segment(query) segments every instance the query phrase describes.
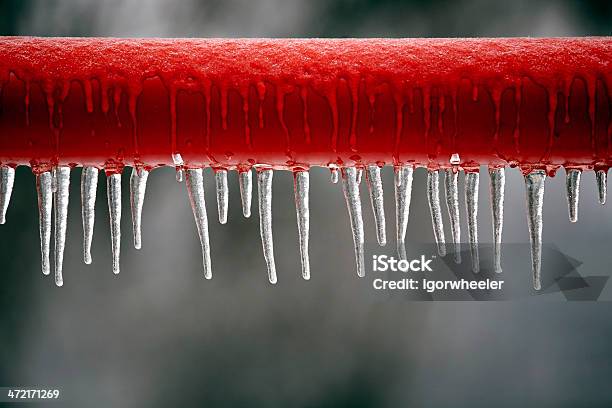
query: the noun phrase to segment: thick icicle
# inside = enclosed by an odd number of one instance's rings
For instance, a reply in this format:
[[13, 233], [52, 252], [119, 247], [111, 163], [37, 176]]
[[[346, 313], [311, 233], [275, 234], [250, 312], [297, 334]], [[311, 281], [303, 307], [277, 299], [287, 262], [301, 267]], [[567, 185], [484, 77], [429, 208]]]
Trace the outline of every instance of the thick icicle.
[[458, 182], [458, 176], [459, 172], [455, 169], [446, 169], [444, 182], [445, 184], [445, 189], [446, 203], [451, 224], [452, 239], [455, 247], [454, 251], [455, 261], [457, 263], [461, 263], [460, 229], [460, 224]]
[[42, 273], [45, 275], [49, 275], [50, 271], [50, 254], [51, 225], [52, 203], [53, 198], [52, 187], [52, 173], [48, 171], [36, 175], [36, 185], [38, 198], [39, 216], [39, 229], [41, 245], [41, 257]]
[[578, 209], [580, 186], [581, 171], [577, 169], [571, 169], [567, 171], [566, 178], [566, 191], [567, 195], [568, 207], [569, 218], [570, 222], [576, 222], [578, 217]]
[[306, 171], [298, 171], [294, 173], [294, 190], [297, 219], [298, 231], [302, 270], [302, 277], [307, 280], [310, 279], [310, 269], [308, 248], [309, 240], [309, 173]]
[[433, 230], [436, 243], [438, 248], [438, 252], [440, 256], [446, 256], [446, 251], [445, 240], [443, 227], [441, 209], [439, 195], [439, 170], [428, 170], [427, 187], [428, 200], [432, 222]]
[[258, 193], [260, 225], [260, 231], [264, 255], [267, 267], [269, 279], [270, 283], [275, 284], [277, 280], [273, 248], [272, 223], [272, 188], [273, 170], [267, 169], [257, 171], [258, 185]]
[[472, 262], [472, 270], [475, 274], [479, 272], [479, 250], [478, 231], [477, 220], [478, 206], [479, 184], [479, 173], [475, 172], [470, 172], [465, 174], [465, 199], [468, 224], [468, 238], [470, 245], [470, 251]]
[[376, 226], [377, 238], [379, 245], [383, 246], [386, 245], [386, 234], [384, 209], [383, 192], [383, 187], [381, 177], [381, 170], [379, 166], [375, 165], [367, 166], [366, 179], [370, 195], [370, 199], [374, 216]]
[[186, 182], [189, 198], [193, 213], [200, 241], [202, 254], [202, 260], [204, 271], [205, 279], [211, 279], [212, 275], [209, 238], [207, 212], [206, 212], [204, 188], [203, 177], [203, 169], [186, 169]]
[[241, 198], [243, 213], [244, 217], [250, 217], [251, 213], [252, 189], [252, 172], [249, 170], [239, 172], [239, 184], [240, 188]]
[[120, 247], [121, 233], [120, 229], [121, 219], [121, 173], [107, 175], [107, 195], [110, 218], [111, 239], [112, 255], [113, 258], [112, 263], [113, 273], [117, 275], [120, 271]]
[[7, 166], [2, 166], [0, 169], [0, 224], [5, 224], [6, 220], [6, 214], [11, 197], [14, 183], [15, 169], [11, 167]]
[[215, 172], [215, 178], [218, 212], [219, 222], [223, 224], [227, 223], [228, 205], [228, 194], [229, 194], [227, 178], [227, 170], [222, 169]]
[[396, 215], [396, 238], [398, 255], [400, 259], [406, 259], [405, 238], [407, 230], [412, 191], [413, 173], [413, 167], [409, 165], [395, 167], [394, 181], [395, 191]]
[[62, 273], [67, 224], [67, 217], [69, 198], [70, 167], [64, 166], [58, 166], [56, 169], [56, 191], [54, 195], [54, 218], [55, 246], [54, 250], [55, 256], [55, 262], [54, 266], [55, 274], [55, 282], [57, 286], [63, 286], [63, 275]]
[[133, 168], [130, 178], [130, 200], [133, 231], [134, 247], [140, 250], [142, 238], [141, 231], [142, 211], [146, 190], [146, 184], [148, 179], [149, 171], [142, 169]]
[[596, 179], [598, 188], [598, 192], [599, 204], [604, 205], [606, 201], [607, 189], [607, 171], [605, 170], [597, 170], [596, 173]]
[[350, 219], [353, 237], [358, 276], [362, 277], [365, 276], [364, 251], [364, 236], [361, 203], [358, 179], [358, 170], [353, 167], [342, 168], [343, 189]]
[[526, 191], [528, 220], [528, 224], [530, 235], [532, 264], [533, 282], [534, 287], [537, 291], [541, 289], [541, 261], [542, 239], [542, 227], [543, 223], [542, 216], [544, 192], [546, 173], [544, 170], [535, 170], [525, 176]]
[[497, 274], [502, 272], [501, 263], [501, 249], [503, 222], [504, 202], [505, 180], [505, 170], [502, 168], [493, 168], [489, 170], [490, 180], [490, 196], [493, 228], [494, 246], [494, 270]]
[[95, 205], [99, 170], [94, 167], [83, 167], [81, 178], [81, 199], [82, 211], [83, 237], [83, 259], [85, 264], [92, 264], [91, 249], [94, 228], [95, 214]]

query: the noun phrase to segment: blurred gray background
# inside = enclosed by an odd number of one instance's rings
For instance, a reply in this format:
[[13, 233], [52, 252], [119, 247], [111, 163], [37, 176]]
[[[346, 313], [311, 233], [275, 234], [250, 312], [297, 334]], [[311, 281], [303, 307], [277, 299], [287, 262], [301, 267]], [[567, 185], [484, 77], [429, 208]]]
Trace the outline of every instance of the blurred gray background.
[[[66, 397], [61, 406], [302, 406], [537, 407], [612, 406], [612, 302], [568, 302], [557, 291], [506, 302], [411, 302], [399, 297], [384, 299], [371, 296], [371, 278], [357, 279], [348, 219], [340, 186], [330, 184], [327, 169], [311, 170], [311, 248], [312, 280], [301, 280], [291, 174], [277, 171], [274, 178], [274, 239], [279, 281], [275, 288], [268, 284], [261, 248], [256, 211], [250, 219], [242, 218], [236, 174], [230, 174], [230, 223], [218, 225], [210, 173], [206, 184], [214, 274], [212, 282], [203, 279], [198, 241], [184, 185], [176, 183], [172, 168], [151, 173], [143, 217], [143, 250], [135, 251], [131, 244], [127, 169], [124, 174], [122, 268], [120, 276], [112, 276], [105, 180], [100, 177], [92, 266], [83, 265], [79, 189], [80, 170], [73, 171], [63, 289], [41, 275], [34, 177], [28, 168], [20, 167], [6, 225], [0, 227], [1, 314], [0, 321], [0, 386], [59, 386]], [[516, 1], [284, 0], [153, 1], [53, 0], [9, 1], [0, 1], [0, 34], [72, 36], [366, 37], [371, 36], [544, 36], [611, 35], [612, 5], [609, 1]], [[584, 173], [579, 224], [571, 225], [567, 218], [563, 170], [546, 185], [544, 239], [583, 264], [577, 270], [584, 275], [609, 275], [612, 256], [612, 207], [597, 204], [594, 173]], [[507, 172], [505, 242], [527, 243], [523, 181], [517, 170]], [[408, 235], [413, 242], [432, 242], [422, 169], [417, 171]], [[480, 235], [483, 242], [491, 242], [488, 177], [482, 176], [480, 202]], [[384, 171], [388, 233], [392, 238], [394, 213], [391, 168]], [[373, 222], [364, 184], [362, 191], [367, 238], [374, 242]], [[528, 269], [505, 268], [505, 279], [530, 274]], [[600, 298], [612, 300], [612, 287], [604, 287]], [[528, 266], [529, 253], [519, 261]]]

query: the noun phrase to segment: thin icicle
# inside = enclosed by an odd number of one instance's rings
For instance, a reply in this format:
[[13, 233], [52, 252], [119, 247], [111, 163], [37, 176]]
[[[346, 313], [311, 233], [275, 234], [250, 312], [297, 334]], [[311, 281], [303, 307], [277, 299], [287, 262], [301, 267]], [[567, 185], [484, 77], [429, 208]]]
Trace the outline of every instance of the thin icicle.
[[525, 176], [528, 219], [528, 224], [530, 235], [533, 282], [534, 287], [537, 291], [541, 289], [541, 264], [542, 234], [543, 218], [542, 214], [545, 182], [547, 173], [543, 170], [535, 170]]
[[36, 175], [36, 185], [38, 198], [39, 216], [39, 229], [41, 245], [41, 260], [42, 272], [45, 276], [50, 274], [50, 251], [51, 229], [52, 199], [53, 201], [52, 184], [52, 173], [48, 171]]
[[504, 202], [505, 180], [505, 170], [502, 168], [489, 168], [490, 182], [490, 196], [492, 216], [494, 243], [494, 270], [497, 274], [502, 272], [501, 261], [501, 249], [503, 222]]
[[91, 247], [93, 235], [95, 218], [95, 205], [99, 170], [94, 167], [83, 167], [81, 178], [81, 197], [82, 213], [83, 235], [83, 258], [85, 264], [92, 264]]
[[353, 167], [342, 168], [343, 189], [350, 219], [353, 237], [358, 276], [362, 277], [365, 276], [364, 251], [364, 236], [359, 184], [357, 180], [358, 174], [358, 170]]
[[309, 175], [308, 171], [298, 171], [294, 173], [294, 190], [297, 219], [298, 231], [302, 270], [303, 279], [310, 280], [310, 269], [308, 248], [309, 240]]
[[578, 218], [578, 209], [580, 186], [581, 170], [575, 169], [571, 169], [567, 171], [566, 178], [566, 191], [567, 195], [568, 207], [569, 218], [570, 222], [576, 222]]
[[257, 175], [258, 181], [258, 193], [260, 225], [260, 231], [264, 255], [267, 267], [270, 284], [276, 284], [277, 280], [273, 248], [272, 223], [272, 188], [273, 170], [268, 169], [258, 171]]
[[184, 178], [184, 161], [181, 154], [179, 153], [174, 153], [171, 155], [173, 162], [174, 166], [175, 164], [176, 176], [176, 181], [178, 182], [182, 182]]
[[58, 166], [56, 169], [56, 191], [54, 195], [54, 209], [55, 255], [55, 282], [57, 286], [63, 286], [63, 275], [62, 273], [67, 224], [67, 217], [69, 198], [70, 167], [64, 166]]
[[357, 184], [361, 184], [363, 172], [363, 169], [361, 168], [357, 168], [357, 173], [356, 178]]
[[432, 222], [434, 236], [438, 249], [439, 256], [446, 256], [446, 251], [445, 240], [443, 227], [441, 209], [439, 195], [439, 170], [428, 170], [427, 187], [428, 200]]
[[120, 229], [121, 219], [121, 173], [107, 175], [107, 195], [110, 218], [111, 239], [112, 253], [113, 258], [112, 263], [113, 273], [117, 275], [120, 271], [120, 247], [121, 233]]
[[215, 178], [218, 212], [219, 222], [223, 224], [227, 223], [228, 205], [228, 196], [229, 192], [227, 178], [227, 170], [222, 169], [215, 172]]
[[339, 169], [336, 167], [331, 167], [330, 170], [330, 179], [332, 183], [337, 184], [339, 180]]
[[394, 181], [395, 191], [396, 215], [396, 238], [398, 255], [400, 259], [406, 259], [405, 238], [407, 230], [411, 200], [413, 176], [413, 167], [409, 165], [395, 167]]
[[445, 184], [445, 189], [446, 203], [451, 224], [452, 237], [455, 249], [454, 250], [455, 263], [461, 263], [460, 229], [460, 224], [458, 182], [458, 176], [459, 172], [455, 169], [446, 169], [444, 182]]
[[249, 170], [245, 171], [241, 171], [239, 174], [239, 183], [240, 189], [243, 214], [246, 218], [250, 217], [251, 213], [252, 189], [252, 172]]
[[599, 202], [603, 206], [606, 202], [607, 188], [607, 170], [596, 170], [596, 178], [598, 190], [598, 194]]
[[211, 279], [212, 277], [208, 223], [205, 200], [203, 177], [203, 169], [188, 169], [186, 172], [186, 182], [189, 198], [197, 229], [201, 245], [202, 259], [204, 274], [206, 279]]
[[0, 169], [0, 224], [5, 224], [6, 220], [6, 214], [10, 201], [12, 193], [14, 183], [15, 173], [15, 169], [11, 167], [7, 166], [2, 166]]
[[477, 220], [478, 206], [479, 184], [479, 173], [475, 172], [471, 172], [465, 174], [465, 199], [468, 224], [468, 238], [470, 245], [470, 251], [472, 262], [472, 270], [474, 273], [478, 273], [480, 269], [479, 264], [479, 250], [478, 231]]
[[367, 166], [366, 179], [370, 195], [370, 199], [376, 226], [377, 238], [379, 245], [384, 246], [386, 245], [386, 237], [385, 220], [383, 194], [383, 187], [381, 177], [381, 170], [379, 166], [375, 165]]
[[142, 243], [141, 225], [142, 221], [142, 210], [145, 197], [147, 180], [150, 172], [142, 168], [140, 169], [133, 168], [130, 178], [130, 196], [131, 212], [133, 231], [134, 247], [137, 249], [141, 249]]

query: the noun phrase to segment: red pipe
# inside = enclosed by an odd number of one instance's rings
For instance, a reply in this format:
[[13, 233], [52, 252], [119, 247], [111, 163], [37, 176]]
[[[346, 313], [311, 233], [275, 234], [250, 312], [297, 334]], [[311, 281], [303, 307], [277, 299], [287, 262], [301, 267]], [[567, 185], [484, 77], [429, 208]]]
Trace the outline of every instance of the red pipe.
[[496, 39], [369, 39], [365, 40], [151, 39], [54, 38], [0, 37], [0, 165], [30, 164], [37, 173], [58, 164], [94, 165], [110, 172], [131, 164], [148, 168], [172, 164], [171, 155], [180, 152], [187, 167], [207, 166], [233, 168], [261, 164], [287, 169], [312, 166], [414, 163], [432, 168], [448, 167], [451, 154], [459, 153], [462, 167], [520, 165], [523, 169], [544, 168], [553, 172], [558, 166], [607, 169], [611, 163], [611, 120], [612, 38]]

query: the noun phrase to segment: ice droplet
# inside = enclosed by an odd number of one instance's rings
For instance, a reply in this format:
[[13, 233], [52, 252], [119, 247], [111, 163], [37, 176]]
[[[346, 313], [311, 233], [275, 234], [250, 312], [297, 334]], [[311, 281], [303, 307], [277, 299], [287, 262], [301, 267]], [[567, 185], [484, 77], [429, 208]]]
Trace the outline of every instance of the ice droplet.
[[241, 197], [242, 206], [243, 212], [243, 216], [247, 218], [250, 217], [251, 213], [252, 189], [252, 172], [249, 170], [245, 171], [239, 171], [239, 182]]
[[396, 219], [396, 232], [397, 250], [399, 258], [404, 260], [406, 259], [405, 238], [407, 230], [411, 200], [413, 176], [413, 167], [409, 165], [395, 167], [394, 179], [395, 189]]
[[505, 180], [505, 170], [502, 168], [493, 168], [489, 170], [490, 180], [490, 196], [492, 216], [494, 243], [494, 270], [497, 274], [502, 272], [501, 261], [501, 249], [503, 222], [504, 202]]
[[567, 171], [566, 178], [566, 189], [568, 205], [569, 220], [574, 223], [578, 220], [578, 209], [580, 186], [581, 171], [577, 169], [571, 169]]
[[544, 170], [535, 170], [525, 176], [527, 206], [528, 218], [528, 224], [530, 235], [533, 281], [534, 289], [541, 290], [541, 261], [542, 239], [542, 228], [543, 224], [542, 215], [544, 192], [546, 173]]
[[200, 241], [202, 254], [202, 260], [205, 278], [210, 280], [212, 277], [208, 223], [205, 201], [203, 178], [203, 169], [188, 169], [186, 172], [186, 182], [189, 199], [196, 224], [196, 226]]
[[274, 258], [272, 228], [272, 188], [273, 170], [267, 169], [257, 171], [258, 185], [259, 217], [260, 217], [260, 232], [265, 261], [267, 266], [269, 279], [270, 283], [277, 284], [277, 278]]
[[427, 178], [427, 188], [428, 200], [432, 222], [434, 237], [438, 248], [438, 252], [441, 257], [446, 256], [446, 250], [440, 203], [439, 194], [439, 170], [429, 170]]
[[85, 264], [92, 264], [91, 247], [93, 235], [95, 218], [95, 205], [99, 170], [94, 167], [89, 167], [87, 166], [83, 168], [81, 176], [81, 195], [83, 234], [83, 259]]
[[120, 247], [121, 233], [120, 229], [121, 219], [121, 174], [119, 173], [107, 175], [107, 196], [110, 218], [111, 241], [112, 253], [113, 258], [112, 263], [113, 273], [117, 275], [120, 271]]
[[357, 180], [358, 174], [358, 170], [353, 167], [342, 168], [343, 189], [349, 215], [353, 237], [358, 276], [362, 277], [365, 276], [364, 249], [364, 236], [359, 184]]
[[459, 172], [454, 169], [446, 169], [444, 182], [445, 184], [445, 191], [446, 201], [451, 227], [452, 237], [455, 249], [454, 250], [454, 258], [456, 263], [461, 263], [460, 229], [460, 224], [458, 182], [458, 176]]
[[606, 202], [607, 188], [607, 170], [596, 170], [596, 178], [598, 190], [598, 194], [599, 202], [603, 206]]
[[42, 273], [45, 275], [49, 275], [50, 271], [50, 250], [51, 228], [52, 200], [53, 200], [52, 185], [52, 173], [48, 171], [36, 175], [36, 185], [38, 198], [39, 216], [39, 229], [41, 244], [41, 258]]
[[220, 224], [227, 224], [228, 204], [228, 193], [229, 195], [227, 176], [227, 170], [222, 169], [215, 171], [215, 176], [216, 192], [217, 200], [218, 216]]
[[54, 195], [54, 221], [55, 239], [54, 243], [55, 263], [54, 267], [55, 273], [55, 282], [58, 287], [63, 286], [63, 274], [62, 274], [67, 224], [67, 217], [69, 198], [70, 167], [64, 166], [58, 166], [56, 169], [56, 191]]
[[479, 183], [479, 173], [475, 172], [470, 172], [465, 175], [465, 199], [468, 224], [468, 238], [470, 245], [470, 251], [472, 263], [472, 270], [474, 273], [478, 273], [480, 269], [479, 264], [479, 251], [478, 230], [477, 221], [478, 205]]
[[308, 248], [309, 240], [309, 173], [306, 171], [298, 171], [294, 173], [294, 190], [298, 231], [302, 270], [303, 279], [310, 280], [310, 269]]
[[15, 169], [11, 167], [7, 166], [2, 166], [0, 169], [0, 224], [5, 224], [6, 220], [6, 214], [10, 201], [12, 193], [14, 183], [15, 173]]
[[386, 232], [384, 208], [383, 187], [381, 176], [381, 170], [379, 166], [375, 165], [371, 165], [367, 167], [366, 175], [366, 179], [369, 191], [371, 204], [374, 216], [376, 227], [377, 239], [380, 246], [386, 246]]
[[142, 210], [145, 197], [147, 180], [150, 172], [142, 168], [141, 169], [133, 168], [130, 178], [130, 196], [131, 212], [133, 231], [134, 247], [137, 249], [141, 249], [142, 243], [141, 225], [142, 221]]

